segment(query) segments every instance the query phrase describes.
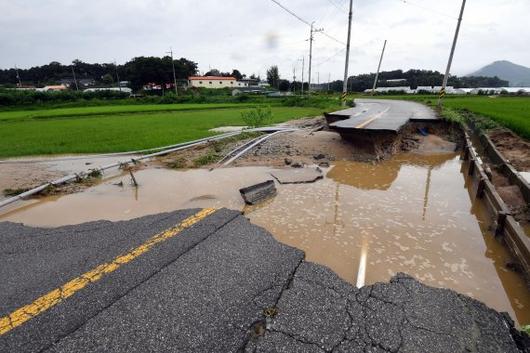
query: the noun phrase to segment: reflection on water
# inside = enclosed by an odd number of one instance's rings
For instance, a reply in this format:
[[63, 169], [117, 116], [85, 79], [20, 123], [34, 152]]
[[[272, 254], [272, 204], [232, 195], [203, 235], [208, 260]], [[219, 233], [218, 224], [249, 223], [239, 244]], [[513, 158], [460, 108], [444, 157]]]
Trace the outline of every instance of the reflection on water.
[[352, 162], [337, 162], [324, 181], [309, 185], [280, 186], [279, 194], [269, 206], [255, 210], [247, 216], [254, 222], [267, 228], [281, 241], [306, 251], [308, 260], [327, 265], [349, 282], [359, 286], [387, 280], [397, 272], [405, 272], [431, 285], [451, 288], [481, 300], [498, 310], [510, 312], [520, 323], [530, 323], [530, 295], [520, 277], [503, 266], [509, 257], [503, 246], [497, 242], [488, 230], [487, 218], [479, 202], [473, 205], [467, 192], [464, 177], [460, 172], [461, 162], [458, 155], [450, 154], [431, 156], [405, 154], [376, 165]]
[[[7, 220], [39, 226], [53, 226], [78, 223], [100, 219], [119, 220], [183, 208], [200, 207], [226, 207], [243, 210], [253, 222], [269, 230], [280, 241], [305, 250], [308, 260], [327, 265], [343, 278], [354, 285], [361, 286], [387, 280], [397, 272], [406, 272], [431, 285], [451, 288], [474, 297], [501, 311], [507, 311], [521, 323], [530, 323], [530, 295], [520, 277], [504, 267], [509, 255], [489, 232], [486, 214], [479, 203], [472, 204], [461, 170], [461, 162], [456, 154], [430, 156], [410, 154], [403, 154], [378, 164], [351, 162], [337, 162], [324, 179], [313, 184], [277, 185], [279, 195], [258, 207], [245, 208], [237, 189], [270, 179], [270, 168], [260, 167], [228, 168], [211, 171], [201, 170], [178, 171], [163, 169], [149, 169], [135, 172], [140, 188], [131, 187], [127, 175], [119, 175], [81, 193], [28, 201], [0, 215], [0, 221]], [[113, 185], [124, 180], [124, 187]]]

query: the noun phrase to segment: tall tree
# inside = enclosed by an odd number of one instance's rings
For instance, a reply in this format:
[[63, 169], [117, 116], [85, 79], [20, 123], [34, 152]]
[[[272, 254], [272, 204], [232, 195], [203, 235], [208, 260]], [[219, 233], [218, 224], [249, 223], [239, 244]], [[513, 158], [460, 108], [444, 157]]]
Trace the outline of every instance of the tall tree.
[[276, 65], [272, 65], [267, 71], [267, 82], [273, 87], [278, 88], [280, 79], [279, 71], [277, 66]]
[[217, 69], [213, 69], [209, 70], [209, 71], [205, 73], [205, 76], [221, 76], [221, 72]]
[[241, 74], [239, 70], [235, 69], [234, 68], [231, 74], [231, 76], [237, 79], [238, 80], [244, 79], [242, 78], [245, 77]]

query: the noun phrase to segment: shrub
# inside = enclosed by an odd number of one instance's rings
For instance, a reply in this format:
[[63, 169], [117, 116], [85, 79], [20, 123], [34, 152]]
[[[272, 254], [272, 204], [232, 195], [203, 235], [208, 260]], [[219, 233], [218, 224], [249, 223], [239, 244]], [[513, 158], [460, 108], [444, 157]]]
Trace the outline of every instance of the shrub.
[[251, 110], [240, 113], [245, 124], [250, 127], [255, 127], [264, 126], [270, 124], [272, 121], [273, 116], [272, 111], [270, 106], [266, 108], [257, 107]]

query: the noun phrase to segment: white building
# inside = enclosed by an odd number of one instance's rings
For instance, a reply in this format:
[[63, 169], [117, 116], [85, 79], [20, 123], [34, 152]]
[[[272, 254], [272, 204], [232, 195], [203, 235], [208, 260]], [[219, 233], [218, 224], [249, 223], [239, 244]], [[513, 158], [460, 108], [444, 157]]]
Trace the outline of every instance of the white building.
[[[413, 91], [409, 86], [398, 86], [394, 87], [377, 87], [374, 92], [381, 93], [398, 92], [402, 92], [405, 94], [412, 94], [416, 93], [414, 89]], [[363, 92], [367, 93], [371, 93], [373, 89], [367, 89]]]
[[83, 92], [89, 92], [108, 91], [112, 91], [121, 92], [125, 93], [132, 94], [132, 89], [127, 87], [102, 87], [98, 88], [91, 88], [83, 90]]
[[240, 82], [235, 79], [237, 78], [232, 77], [210, 76], [193, 76], [188, 78], [188, 87], [195, 87], [212, 88], [216, 89], [223, 88], [247, 87], [248, 83], [244, 82]]

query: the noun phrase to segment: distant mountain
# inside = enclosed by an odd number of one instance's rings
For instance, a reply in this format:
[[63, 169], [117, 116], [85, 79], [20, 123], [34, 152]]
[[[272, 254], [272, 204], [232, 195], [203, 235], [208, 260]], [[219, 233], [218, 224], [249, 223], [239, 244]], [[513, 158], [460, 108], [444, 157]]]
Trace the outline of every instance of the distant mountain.
[[515, 87], [527, 86], [530, 87], [530, 68], [524, 66], [518, 65], [508, 61], [496, 61], [469, 75], [470, 76], [481, 76], [492, 77], [496, 76], [502, 79], [510, 82], [510, 86]]

